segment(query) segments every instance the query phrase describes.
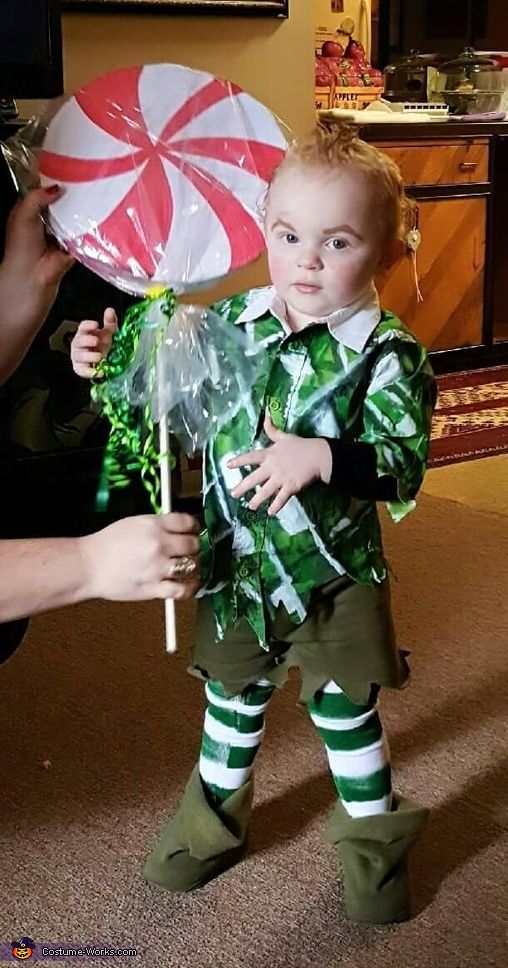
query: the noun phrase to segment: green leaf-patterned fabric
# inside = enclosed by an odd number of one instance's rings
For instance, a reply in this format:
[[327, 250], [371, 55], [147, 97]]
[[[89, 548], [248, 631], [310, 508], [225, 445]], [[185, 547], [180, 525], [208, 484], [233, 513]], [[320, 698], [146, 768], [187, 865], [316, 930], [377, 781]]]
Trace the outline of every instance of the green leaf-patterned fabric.
[[[288, 336], [279, 320], [268, 311], [253, 321], [238, 323], [259, 347], [259, 373], [248, 397], [208, 441], [204, 461], [204, 511], [211, 568], [204, 594], [211, 596], [219, 640], [227, 627], [245, 616], [258, 637], [261, 646], [268, 649], [266, 623], [282, 604], [296, 626], [306, 618], [312, 592], [345, 573], [358, 583], [380, 582], [387, 576], [376, 503], [355, 499], [346, 491], [317, 482], [290, 500], [276, 517], [267, 516], [268, 501], [255, 513], [247, 507], [252, 494], [235, 501], [229, 492], [250, 469], [229, 470], [227, 460], [246, 451], [269, 444], [262, 427], [265, 411], [279, 429], [305, 437], [325, 437], [367, 442], [376, 449], [378, 475], [390, 474], [397, 479], [399, 500], [387, 506], [396, 521], [411, 510], [426, 468], [436, 384], [424, 349], [394, 314], [384, 311], [361, 352], [346, 346], [321, 322]], [[214, 305], [213, 310], [235, 324], [253, 296], [245, 292]]]

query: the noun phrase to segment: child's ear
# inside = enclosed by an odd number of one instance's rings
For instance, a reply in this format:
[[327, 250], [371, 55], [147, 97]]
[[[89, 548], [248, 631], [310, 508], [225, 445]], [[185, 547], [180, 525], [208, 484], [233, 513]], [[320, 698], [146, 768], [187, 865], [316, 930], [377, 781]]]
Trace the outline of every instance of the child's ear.
[[403, 258], [407, 251], [407, 245], [403, 239], [398, 238], [398, 239], [393, 240], [385, 250], [378, 264], [378, 273], [382, 273], [387, 271], [394, 265]]

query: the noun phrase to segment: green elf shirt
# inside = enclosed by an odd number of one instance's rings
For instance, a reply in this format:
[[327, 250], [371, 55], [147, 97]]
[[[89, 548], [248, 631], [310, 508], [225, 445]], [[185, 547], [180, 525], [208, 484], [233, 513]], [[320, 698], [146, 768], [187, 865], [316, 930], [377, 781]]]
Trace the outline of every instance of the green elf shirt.
[[424, 349], [396, 316], [380, 309], [373, 285], [355, 303], [293, 334], [285, 317], [285, 306], [272, 287], [251, 290], [215, 304], [214, 311], [246, 332], [258, 348], [259, 367], [255, 382], [231, 416], [207, 442], [204, 458], [204, 548], [209, 567], [209, 580], [200, 594], [210, 596], [220, 640], [226, 628], [244, 617], [255, 632], [262, 648], [269, 649], [266, 622], [283, 606], [296, 626], [305, 620], [312, 591], [345, 574], [358, 583], [381, 582], [387, 574], [375, 501], [359, 500], [339, 486], [315, 482], [290, 500], [276, 516], [267, 516], [268, 501], [255, 512], [247, 507], [252, 493], [237, 501], [229, 493], [250, 469], [229, 469], [226, 462], [245, 451], [269, 446], [262, 424], [266, 411], [279, 429], [304, 437], [322, 437], [369, 443], [375, 450], [378, 476], [390, 475], [397, 480], [398, 500], [387, 504], [396, 522], [411, 510], [426, 467], [435, 390], [433, 374]]

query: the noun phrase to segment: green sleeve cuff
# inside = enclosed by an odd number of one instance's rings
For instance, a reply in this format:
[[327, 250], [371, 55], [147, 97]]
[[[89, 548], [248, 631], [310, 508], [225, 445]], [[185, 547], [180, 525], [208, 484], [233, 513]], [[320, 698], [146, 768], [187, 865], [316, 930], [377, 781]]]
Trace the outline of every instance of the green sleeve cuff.
[[408, 514], [416, 508], [416, 502], [413, 498], [406, 501], [393, 501], [387, 502], [387, 507], [393, 521], [396, 523], [400, 522]]

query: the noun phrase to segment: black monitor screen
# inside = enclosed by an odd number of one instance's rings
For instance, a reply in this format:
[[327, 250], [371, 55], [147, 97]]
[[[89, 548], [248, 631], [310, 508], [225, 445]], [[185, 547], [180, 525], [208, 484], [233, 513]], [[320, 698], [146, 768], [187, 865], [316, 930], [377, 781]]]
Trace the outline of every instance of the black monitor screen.
[[61, 34], [59, 0], [1, 0], [0, 23], [0, 97], [41, 98], [50, 97], [62, 93]]
[[0, 35], [0, 57], [2, 61], [21, 62], [26, 64], [47, 62], [49, 54], [49, 42], [47, 22], [47, 5], [46, 0], [2, 0]]

